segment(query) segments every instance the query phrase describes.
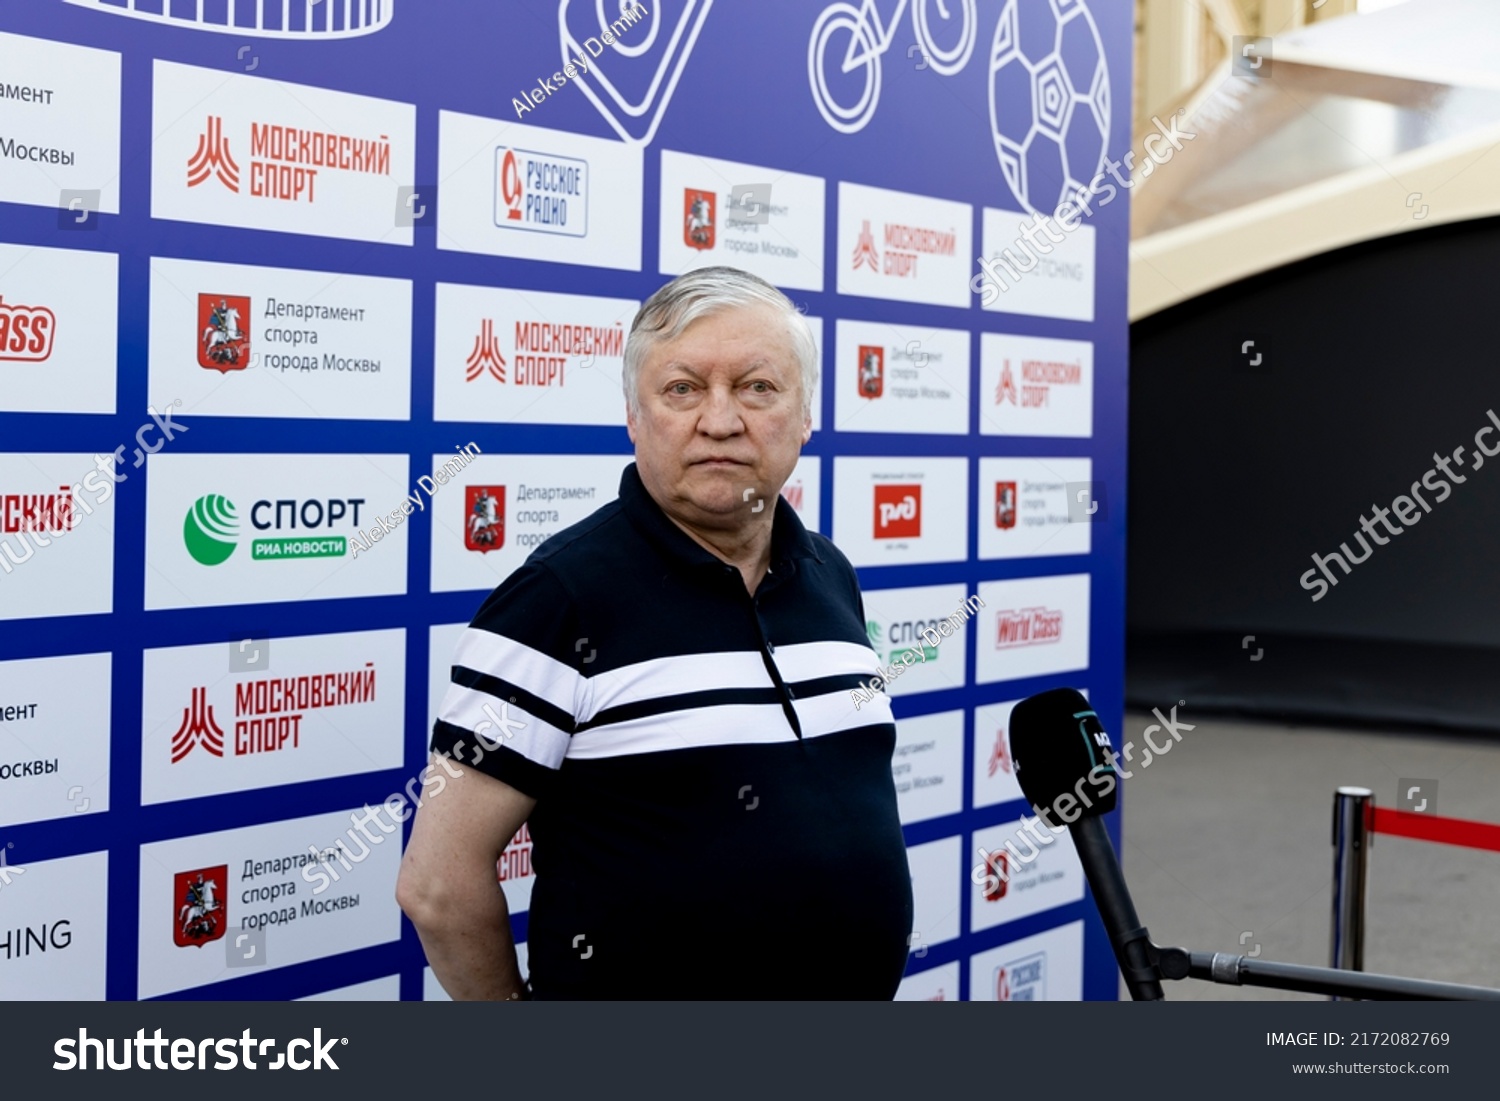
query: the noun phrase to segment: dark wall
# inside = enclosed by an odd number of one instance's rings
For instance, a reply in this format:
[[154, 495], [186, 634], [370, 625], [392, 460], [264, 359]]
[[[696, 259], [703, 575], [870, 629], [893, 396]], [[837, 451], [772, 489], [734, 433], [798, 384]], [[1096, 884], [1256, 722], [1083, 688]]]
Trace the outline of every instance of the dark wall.
[[[1500, 408], [1500, 218], [1407, 233], [1338, 251], [1236, 284], [1135, 324], [1131, 337], [1127, 618], [1131, 633], [1264, 632], [1500, 648], [1500, 454], [1474, 471], [1474, 436]], [[1388, 541], [1344, 578], [1317, 601], [1299, 583], [1315, 552], [1327, 554], [1346, 541], [1358, 555], [1359, 516], [1390, 503], [1434, 467], [1434, 451], [1449, 455], [1461, 444], [1465, 480], [1441, 503], [1423, 489], [1432, 511]], [[1256, 350], [1266, 357], [1259, 370], [1245, 366]], [[1258, 342], [1249, 355], [1240, 354], [1246, 340]], [[1500, 447], [1500, 430], [1484, 442]]]

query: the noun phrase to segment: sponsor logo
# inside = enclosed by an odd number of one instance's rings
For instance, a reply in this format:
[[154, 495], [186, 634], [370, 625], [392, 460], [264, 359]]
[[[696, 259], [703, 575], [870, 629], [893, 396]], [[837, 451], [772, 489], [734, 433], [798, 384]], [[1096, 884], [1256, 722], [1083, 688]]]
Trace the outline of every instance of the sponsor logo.
[[1003, 728], [999, 728], [996, 732], [995, 742], [988, 762], [987, 773], [989, 777], [995, 776], [998, 770], [1009, 774], [1013, 774], [1013, 764], [1006, 743], [1005, 732]]
[[200, 136], [198, 145], [187, 166], [187, 187], [197, 187], [214, 177], [231, 192], [240, 193], [240, 169], [231, 152], [229, 142], [223, 132], [222, 116], [208, 116], [204, 131]]
[[481, 329], [466, 363], [466, 380], [471, 382], [479, 378], [487, 371], [502, 383], [506, 380], [505, 367], [506, 361], [501, 351], [499, 342], [495, 335], [493, 321], [485, 318], [481, 323]]
[[176, 764], [186, 757], [195, 747], [200, 746], [210, 755], [223, 758], [224, 731], [218, 726], [212, 705], [207, 702], [207, 687], [192, 688], [190, 706], [184, 710], [181, 724], [172, 737], [171, 748], [171, 762]]
[[227, 928], [228, 865], [219, 865], [176, 874], [174, 878], [174, 901], [175, 919], [173, 931], [174, 942], [178, 947], [201, 946], [224, 937]]
[[26, 532], [54, 533], [72, 530], [78, 519], [73, 510], [74, 496], [72, 487], [62, 485], [55, 494], [0, 494], [0, 533], [8, 534]]
[[[249, 193], [252, 197], [314, 204], [319, 173], [338, 171], [390, 176], [390, 138], [383, 134], [373, 140], [334, 133], [251, 121], [249, 138]], [[196, 147], [186, 166], [187, 186], [192, 189], [215, 179], [230, 192], [241, 195], [241, 169], [233, 154], [231, 139], [225, 132], [222, 116], [209, 115]]]
[[6, 303], [0, 295], [0, 361], [39, 362], [47, 360], [52, 353], [56, 327], [56, 316], [50, 308], [39, 306], [25, 306]]
[[1008, 853], [1002, 849], [986, 854], [987, 873], [984, 882], [984, 899], [989, 902], [999, 901], [1005, 897], [1008, 890]]
[[714, 192], [692, 189], [684, 189], [684, 242], [688, 247], [701, 251], [714, 249], [716, 241], [716, 196]]
[[858, 390], [860, 398], [873, 399], [881, 397], [884, 391], [884, 379], [885, 375], [884, 354], [885, 350], [882, 346], [858, 345]]
[[198, 362], [201, 367], [226, 373], [232, 370], [244, 370], [249, 364], [251, 299], [247, 296], [217, 295], [200, 293], [198, 297]]
[[586, 161], [535, 151], [498, 147], [496, 153], [494, 223], [499, 227], [581, 237], [587, 235], [589, 170]]
[[523, 823], [520, 829], [505, 848], [497, 862], [497, 879], [500, 884], [520, 880], [533, 875], [531, 861], [532, 842], [529, 832], [529, 826]]
[[1017, 518], [1017, 483], [1014, 481], [996, 482], [995, 521], [997, 529], [1010, 530], [1016, 526]]
[[876, 248], [869, 220], [864, 219], [856, 246], [852, 255], [852, 269], [857, 270], [863, 266], [867, 266], [877, 274], [880, 270], [880, 257]]
[[483, 553], [500, 549], [505, 545], [505, 485], [494, 486], [470, 486], [466, 488], [466, 518], [464, 540], [466, 549]]
[[[184, 518], [183, 537], [186, 548], [194, 560], [205, 566], [217, 566], [228, 560], [238, 544], [239, 524], [236, 506], [224, 495], [210, 494], [197, 499]], [[319, 499], [258, 500], [250, 509], [251, 526], [258, 530], [304, 530], [311, 533], [332, 526], [348, 516], [352, 525], [358, 529], [360, 508], [366, 500], [333, 498], [326, 501]], [[348, 553], [348, 539], [345, 535], [310, 534], [290, 537], [252, 539], [250, 551], [252, 561], [342, 557]]]
[[239, 527], [237, 513], [233, 503], [221, 495], [206, 495], [196, 500], [184, 520], [183, 536], [186, 548], [193, 559], [204, 566], [220, 565], [231, 556], [237, 545]]
[[995, 393], [994, 403], [998, 406], [1004, 404], [1018, 404], [1018, 393], [1010, 366], [1010, 360], [1005, 359]]
[[1063, 629], [1063, 612], [1041, 606], [1015, 610], [1007, 609], [997, 613], [996, 649], [1055, 643], [1061, 641]]
[[1082, 385], [1083, 365], [1081, 360], [1066, 361], [1039, 359], [1023, 359], [1020, 364], [1021, 384], [1018, 388], [1011, 370], [1010, 359], [1005, 358], [995, 396], [995, 405], [1012, 404], [1024, 408], [1046, 408], [1050, 406], [1053, 386], [1076, 387]]
[[1037, 1001], [1046, 1000], [1046, 951], [1012, 961], [997, 967], [994, 973], [996, 1001]]
[[916, 538], [921, 536], [921, 484], [879, 484], [874, 487], [874, 537], [878, 539]]

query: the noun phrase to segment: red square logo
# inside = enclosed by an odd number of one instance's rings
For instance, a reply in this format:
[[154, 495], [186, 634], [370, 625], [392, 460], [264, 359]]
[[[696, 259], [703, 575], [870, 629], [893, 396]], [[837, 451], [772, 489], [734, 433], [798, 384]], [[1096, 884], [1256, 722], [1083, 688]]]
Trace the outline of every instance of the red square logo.
[[242, 370], [249, 366], [251, 302], [248, 296], [199, 293], [198, 299], [198, 361], [201, 367], [226, 373], [233, 370]]
[[505, 534], [505, 486], [466, 486], [466, 510], [465, 547], [471, 551], [486, 552], [500, 549], [504, 546]]
[[174, 878], [174, 904], [175, 920], [173, 930], [174, 941], [177, 946], [202, 946], [223, 937], [227, 931], [228, 871], [226, 864], [176, 874]]
[[995, 521], [996, 527], [1002, 530], [1008, 530], [1015, 527], [1017, 515], [1016, 501], [1017, 493], [1017, 483], [1013, 481], [996, 483]]
[[859, 345], [858, 350], [858, 383], [859, 397], [867, 399], [875, 399], [883, 396], [884, 367], [884, 348], [880, 346]]
[[874, 488], [874, 535], [875, 539], [915, 538], [921, 536], [921, 484], [876, 484]]
[[713, 250], [716, 240], [716, 195], [712, 190], [684, 189], [684, 242], [688, 247], [701, 251]]

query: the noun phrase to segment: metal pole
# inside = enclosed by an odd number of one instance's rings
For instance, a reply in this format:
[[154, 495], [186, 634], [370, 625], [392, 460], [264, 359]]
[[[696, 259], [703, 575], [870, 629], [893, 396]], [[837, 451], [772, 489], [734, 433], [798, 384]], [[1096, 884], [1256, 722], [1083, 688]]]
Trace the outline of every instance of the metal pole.
[[1362, 971], [1365, 927], [1365, 903], [1368, 857], [1371, 835], [1369, 828], [1373, 806], [1373, 791], [1359, 787], [1341, 787], [1336, 790], [1333, 819], [1333, 844], [1334, 848], [1331, 947], [1331, 964], [1333, 968], [1356, 971]]

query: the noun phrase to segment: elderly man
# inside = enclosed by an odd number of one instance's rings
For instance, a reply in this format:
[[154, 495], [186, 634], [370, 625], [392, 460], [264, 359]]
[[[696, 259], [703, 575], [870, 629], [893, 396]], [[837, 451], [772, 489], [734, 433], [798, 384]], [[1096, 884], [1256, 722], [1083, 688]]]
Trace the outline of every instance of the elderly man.
[[[545, 543], [487, 598], [460, 642], [432, 741], [433, 757], [457, 777], [419, 808], [397, 892], [441, 983], [456, 998], [891, 998], [904, 969], [912, 920], [911, 887], [890, 768], [895, 732], [887, 698], [855, 710], [850, 691], [876, 674], [855, 570], [829, 540], [806, 530], [780, 492], [809, 437], [817, 351], [805, 320], [776, 288], [748, 273], [720, 266], [687, 273], [655, 292], [634, 318], [625, 353], [624, 386], [635, 463], [624, 471], [617, 499]], [[510, 838], [529, 821], [535, 879], [528, 924], [530, 987], [521, 980], [495, 864]]]

